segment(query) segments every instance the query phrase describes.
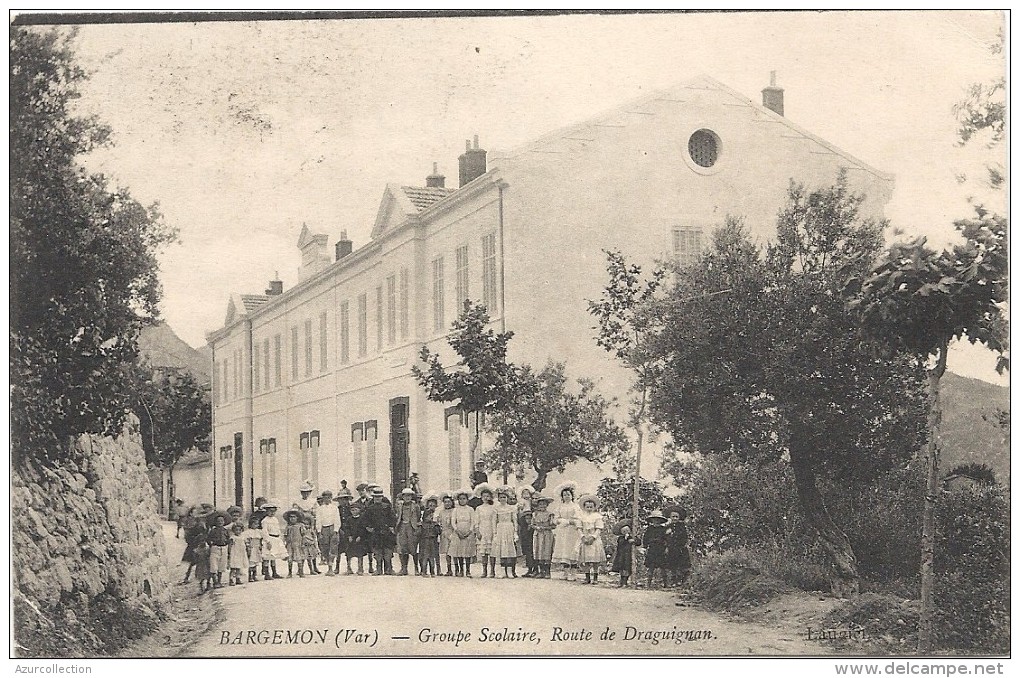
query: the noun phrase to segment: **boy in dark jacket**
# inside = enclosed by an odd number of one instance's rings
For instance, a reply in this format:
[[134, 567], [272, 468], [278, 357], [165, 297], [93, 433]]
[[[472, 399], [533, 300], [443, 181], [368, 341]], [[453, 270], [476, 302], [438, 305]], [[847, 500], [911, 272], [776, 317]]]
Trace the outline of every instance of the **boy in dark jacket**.
[[[691, 569], [691, 562], [689, 548], [689, 537], [684, 520], [687, 514], [681, 509], [677, 509], [670, 512], [669, 518], [666, 524], [666, 573], [664, 579], [672, 575], [672, 585], [679, 585], [686, 581]], [[669, 581], [665, 580], [665, 585], [669, 587]]]
[[656, 569], [661, 572], [663, 579], [663, 584], [666, 585], [668, 577], [666, 570], [667, 564], [666, 560], [667, 538], [665, 525], [667, 520], [660, 510], [655, 510], [648, 516], [642, 540], [645, 547], [645, 564], [647, 571], [647, 585], [650, 589], [653, 585]]
[[364, 523], [369, 535], [373, 555], [376, 562], [375, 575], [393, 575], [392, 561], [393, 551], [396, 544], [395, 517], [391, 504], [386, 501], [381, 487], [376, 486], [372, 488], [372, 501], [365, 507]]
[[620, 574], [620, 587], [626, 587], [629, 579], [632, 573], [633, 553], [634, 546], [639, 545], [641, 541], [633, 536], [629, 525], [622, 525], [619, 530], [619, 534], [611, 570]]
[[346, 547], [347, 573], [353, 573], [351, 564], [353, 559], [357, 559], [357, 574], [361, 576], [364, 572], [363, 565], [363, 557], [368, 554], [370, 547], [370, 535], [367, 531], [361, 506], [357, 504], [351, 504], [349, 513], [344, 523], [344, 529], [346, 537]]

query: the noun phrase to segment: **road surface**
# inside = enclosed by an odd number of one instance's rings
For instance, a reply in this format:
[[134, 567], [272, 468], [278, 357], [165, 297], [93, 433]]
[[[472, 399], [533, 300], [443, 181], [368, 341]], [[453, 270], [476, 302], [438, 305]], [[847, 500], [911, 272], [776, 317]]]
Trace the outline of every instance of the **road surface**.
[[[598, 586], [560, 580], [481, 579], [475, 566], [472, 579], [447, 577], [324, 575], [259, 582], [219, 589], [212, 593], [221, 609], [220, 620], [190, 646], [184, 656], [211, 657], [296, 656], [493, 655], [826, 655], [827, 647], [807, 639], [805, 630], [730, 621], [696, 608], [676, 605], [677, 595], [670, 592], [623, 589], [602, 581]], [[168, 557], [180, 559], [170, 531]]]

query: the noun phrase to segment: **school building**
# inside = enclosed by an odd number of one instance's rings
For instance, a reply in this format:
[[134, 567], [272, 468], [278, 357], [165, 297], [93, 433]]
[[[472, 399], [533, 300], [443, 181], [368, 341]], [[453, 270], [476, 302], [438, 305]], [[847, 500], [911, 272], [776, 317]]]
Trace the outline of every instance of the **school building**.
[[670, 90], [652, 94], [577, 125], [557, 130], [509, 152], [486, 154], [476, 136], [460, 156], [458, 187], [449, 187], [435, 165], [424, 186], [386, 185], [369, 242], [355, 249], [343, 232], [330, 252], [328, 235], [306, 225], [297, 244], [302, 258], [298, 285], [285, 291], [277, 280], [262, 294], [233, 294], [223, 327], [207, 335], [212, 350], [214, 495], [217, 506], [250, 505], [254, 496], [296, 497], [299, 484], [309, 478], [318, 489], [338, 489], [340, 480], [376, 482], [396, 494], [415, 470], [423, 488], [432, 491], [466, 486], [474, 460], [469, 457], [471, 423], [455, 407], [428, 401], [410, 371], [423, 344], [452, 360], [445, 337], [465, 298], [485, 304], [497, 330], [513, 330], [510, 359], [540, 368], [549, 360], [565, 361], [570, 375], [598, 378], [600, 392], [626, 400], [631, 375], [596, 345], [586, 300], [597, 298], [607, 281], [603, 249], [619, 249], [632, 260], [648, 263], [662, 257], [697, 258], [727, 214], [743, 216], [754, 238], [770, 239], [791, 178], [813, 188], [832, 184], [841, 168], [846, 168], [853, 190], [866, 194], [865, 214], [880, 218], [894, 180], [783, 117], [783, 90], [773, 82], [763, 90], [760, 104], [710, 78], [701, 77]]

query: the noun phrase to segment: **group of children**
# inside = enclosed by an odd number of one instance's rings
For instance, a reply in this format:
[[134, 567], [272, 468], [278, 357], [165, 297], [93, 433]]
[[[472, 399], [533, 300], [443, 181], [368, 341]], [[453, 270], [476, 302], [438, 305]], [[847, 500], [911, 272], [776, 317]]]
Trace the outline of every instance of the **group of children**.
[[[481, 563], [481, 578], [496, 578], [497, 560], [505, 578], [517, 578], [518, 559], [523, 557], [528, 568], [523, 577], [550, 579], [553, 563], [562, 565], [566, 581], [574, 581], [579, 570], [585, 573], [585, 583], [598, 583], [599, 570], [608, 560], [602, 536], [605, 525], [597, 495], [585, 494], [575, 501], [576, 484], [567, 481], [555, 489], [556, 500], [530, 488], [493, 487], [484, 481], [472, 488], [421, 496], [414, 487], [403, 490], [391, 503], [379, 485], [358, 484], [356, 499], [344, 480], [336, 498], [329, 490], [312, 500], [313, 487], [308, 481], [300, 488], [301, 498], [279, 516], [279, 501], [259, 497], [246, 523], [241, 508], [234, 506], [221, 513], [207, 504], [187, 512], [182, 522], [187, 546], [183, 560], [189, 563], [185, 583], [194, 569], [201, 591], [223, 586], [223, 575], [228, 573], [228, 585], [239, 585], [246, 569], [249, 581], [280, 579], [277, 561], [287, 561], [287, 577], [293, 577], [295, 563], [298, 577], [321, 574], [320, 564], [329, 576], [338, 575], [345, 564], [347, 574], [364, 575], [366, 558], [369, 574], [470, 577], [472, 564]], [[645, 544], [650, 586], [654, 570], [660, 570], [668, 584], [667, 571], [690, 569], [686, 532], [681, 521], [655, 511], [649, 516], [642, 542], [630, 534], [630, 527], [618, 526], [619, 537], [612, 570], [621, 574], [621, 586], [627, 585], [634, 546]], [[400, 571], [395, 573], [392, 561], [394, 553], [399, 557]]]

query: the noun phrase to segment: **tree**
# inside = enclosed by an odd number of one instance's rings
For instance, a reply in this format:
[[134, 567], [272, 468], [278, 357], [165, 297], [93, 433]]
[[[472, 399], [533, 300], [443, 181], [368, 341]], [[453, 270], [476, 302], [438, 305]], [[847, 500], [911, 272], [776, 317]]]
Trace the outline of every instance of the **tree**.
[[512, 397], [505, 400], [501, 407], [493, 410], [487, 421], [488, 430], [494, 434], [495, 444], [485, 459], [493, 466], [507, 468], [514, 465], [523, 465], [533, 468], [537, 474], [534, 486], [538, 491], [545, 488], [548, 474], [554, 470], [564, 471], [568, 464], [582, 459], [598, 464], [628, 451], [629, 443], [624, 432], [608, 415], [612, 403], [596, 392], [594, 382], [586, 379], [577, 379], [578, 389], [575, 393], [569, 388], [564, 363], [550, 363], [536, 374], [529, 366], [519, 367], [513, 380]]
[[417, 365], [412, 366], [412, 372], [430, 400], [443, 403], [455, 402], [466, 414], [475, 414], [475, 430], [469, 453], [473, 462], [476, 458], [480, 435], [480, 415], [494, 411], [504, 400], [512, 387], [514, 368], [507, 360], [507, 347], [513, 332], [496, 333], [488, 327], [490, 320], [485, 307], [466, 300], [462, 314], [453, 322], [448, 342], [459, 358], [455, 368], [448, 369], [444, 367], [439, 355], [422, 346], [419, 357], [425, 365], [424, 369]]
[[173, 471], [176, 464], [185, 453], [192, 449], [208, 452], [210, 445], [211, 404], [208, 393], [189, 372], [180, 369], [140, 367], [135, 371], [132, 390], [134, 410], [139, 416], [142, 440], [147, 462], [168, 471], [171, 491], [169, 502], [173, 502]]
[[137, 357], [136, 337], [143, 318], [156, 316], [161, 292], [156, 250], [176, 237], [163, 223], [154, 207], [143, 208], [124, 189], [111, 189], [105, 177], [85, 171], [78, 157], [108, 142], [109, 130], [93, 119], [75, 116], [70, 108], [86, 75], [74, 62], [70, 35], [12, 26], [10, 40], [10, 234], [11, 256], [10, 357], [13, 460], [31, 456], [55, 461], [67, 452], [69, 437], [83, 433], [118, 434], [131, 399], [125, 386]]
[[[631, 388], [633, 396], [630, 406], [628, 424], [635, 431], [637, 441], [633, 466], [633, 486], [631, 490], [631, 509], [632, 529], [636, 535], [639, 526], [641, 487], [641, 463], [647, 416], [649, 386], [654, 373], [652, 359], [646, 350], [649, 322], [648, 312], [665, 275], [664, 267], [656, 267], [647, 280], [641, 280], [641, 267], [634, 264], [628, 265], [620, 251], [606, 251], [609, 281], [600, 299], [587, 302], [589, 311], [598, 321], [597, 344], [612, 354], [634, 373], [635, 378]], [[636, 551], [632, 556], [632, 570], [636, 571]]]
[[[988, 149], [997, 149], [1005, 138], [1006, 84], [1004, 75], [985, 83], [975, 83], [970, 86], [965, 97], [954, 105], [953, 110], [959, 124], [957, 133], [961, 147], [972, 141], [980, 139]], [[1004, 166], [1000, 159], [994, 159], [986, 164], [989, 187], [1000, 188], [1005, 180]], [[1000, 31], [997, 40], [989, 47], [992, 54], [1002, 54], [1004, 46], [1004, 34]]]
[[787, 203], [778, 218], [776, 242], [764, 252], [750, 241], [740, 219], [731, 219], [715, 233], [713, 245], [698, 266], [677, 270], [672, 290], [655, 304], [656, 330], [647, 347], [660, 366], [649, 397], [652, 422], [670, 433], [677, 448], [764, 463], [786, 461], [792, 470], [799, 504], [807, 526], [828, 558], [832, 591], [841, 597], [858, 591], [859, 569], [848, 536], [831, 518], [819, 487], [819, 474], [850, 484], [866, 483], [885, 470], [908, 462], [924, 436], [924, 394], [922, 369], [913, 358], [895, 353], [878, 358], [858, 333], [859, 317], [848, 308], [842, 289], [848, 277], [868, 269], [880, 249], [883, 224], [860, 216], [861, 197], [850, 192], [844, 172], [832, 187], [810, 192], [791, 182]]
[[918, 652], [929, 653], [933, 646], [936, 516], [939, 487], [940, 426], [941, 420], [940, 381], [946, 370], [949, 346], [952, 341], [965, 337], [973, 343], [981, 343], [999, 354], [997, 369], [1001, 372], [1008, 368], [1008, 328], [1001, 306], [1008, 300], [1008, 253], [1006, 220], [977, 207], [977, 218], [957, 221], [956, 226], [966, 240], [962, 244], [938, 253], [927, 247], [924, 238], [892, 245], [882, 260], [864, 277], [851, 281], [851, 289], [859, 294], [853, 304], [863, 312], [863, 327], [867, 336], [880, 339], [892, 350], [908, 352], [933, 363], [928, 372], [929, 392], [926, 492], [922, 531], [921, 560], [921, 605], [918, 640]]

